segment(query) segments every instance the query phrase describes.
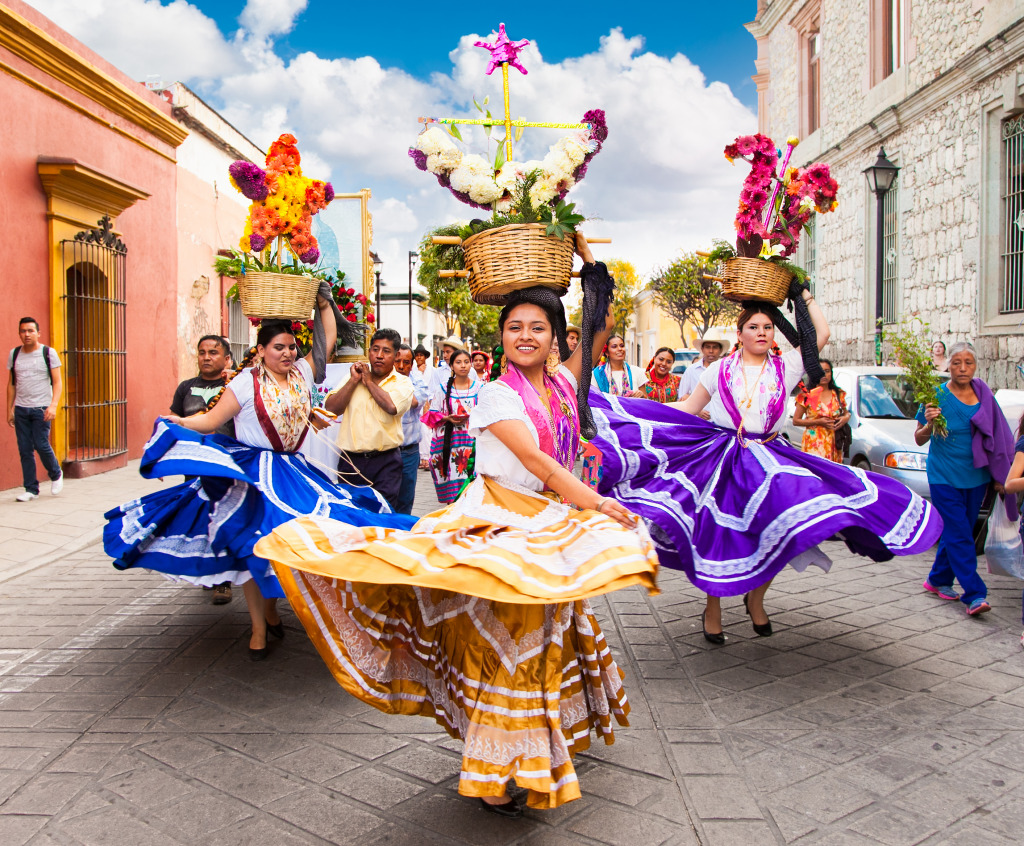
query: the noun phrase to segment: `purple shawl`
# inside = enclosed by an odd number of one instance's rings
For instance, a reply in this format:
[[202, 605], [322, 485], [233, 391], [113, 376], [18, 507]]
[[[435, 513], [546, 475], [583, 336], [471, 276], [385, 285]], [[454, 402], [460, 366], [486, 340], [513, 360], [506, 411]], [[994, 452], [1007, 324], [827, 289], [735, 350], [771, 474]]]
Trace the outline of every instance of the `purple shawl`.
[[[1002, 485], [1006, 481], [1014, 456], [1014, 438], [1009, 426], [991, 390], [983, 380], [976, 378], [972, 380], [972, 387], [980, 402], [980, 407], [971, 418], [973, 464], [977, 468], [987, 467], [994, 481]], [[1009, 496], [1004, 498], [1007, 515], [1011, 520], [1017, 520], [1016, 497]]]

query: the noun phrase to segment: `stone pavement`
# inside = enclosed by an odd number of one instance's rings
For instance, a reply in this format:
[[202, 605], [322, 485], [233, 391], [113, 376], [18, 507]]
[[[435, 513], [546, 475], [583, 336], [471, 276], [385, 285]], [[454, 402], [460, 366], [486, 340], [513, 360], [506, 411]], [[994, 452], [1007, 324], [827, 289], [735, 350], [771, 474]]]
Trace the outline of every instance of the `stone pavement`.
[[[0, 844], [119, 844], [364, 844], [500, 844], [504, 846], [588, 844], [894, 844], [1019, 844], [1024, 826], [1024, 655], [1020, 648], [1020, 585], [991, 577], [993, 612], [976, 621], [919, 589], [927, 564], [924, 556], [879, 564], [849, 556], [838, 543], [827, 546], [836, 563], [831, 574], [784, 572], [768, 595], [776, 636], [757, 639], [737, 599], [726, 610], [727, 645], [711, 648], [700, 635], [700, 599], [682, 576], [663, 572], [659, 597], [628, 589], [594, 603], [626, 678], [632, 721], [611, 747], [596, 745], [576, 759], [585, 798], [561, 808], [508, 822], [486, 814], [456, 792], [460, 747], [426, 719], [387, 717], [344, 694], [329, 676], [293, 615], [284, 610], [288, 636], [263, 664], [253, 664], [246, 655], [248, 621], [240, 594], [229, 607], [212, 607], [207, 593], [144, 573], [116, 573], [95, 541], [104, 509], [161, 484], [139, 480], [134, 467], [90, 479], [69, 481], [63, 497], [14, 505], [8, 491], [0, 499]], [[419, 513], [434, 504], [428, 476], [420, 474]]]

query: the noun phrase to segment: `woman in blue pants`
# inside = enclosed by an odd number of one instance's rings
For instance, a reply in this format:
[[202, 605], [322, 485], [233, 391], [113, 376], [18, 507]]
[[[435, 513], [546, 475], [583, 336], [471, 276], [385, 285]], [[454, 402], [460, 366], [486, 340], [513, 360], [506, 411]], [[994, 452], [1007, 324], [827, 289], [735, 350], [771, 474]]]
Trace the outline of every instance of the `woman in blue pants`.
[[[970, 343], [960, 342], [951, 346], [949, 361], [950, 380], [938, 392], [937, 403], [920, 408], [915, 439], [919, 446], [930, 442], [927, 471], [932, 503], [942, 518], [944, 526], [933, 565], [922, 587], [943, 599], [965, 603], [967, 615], [976, 616], [990, 610], [985, 583], [978, 573], [973, 529], [990, 483], [1001, 493], [1013, 459], [1013, 435], [991, 391], [983, 380], [976, 378], [977, 357]], [[935, 419], [941, 414], [946, 419], [947, 433], [941, 436], [934, 434]], [[1012, 498], [997, 502], [995, 507], [1006, 507], [1011, 520], [1016, 518], [1016, 510]], [[959, 583], [963, 594], [958, 594], [953, 587], [954, 580]]]

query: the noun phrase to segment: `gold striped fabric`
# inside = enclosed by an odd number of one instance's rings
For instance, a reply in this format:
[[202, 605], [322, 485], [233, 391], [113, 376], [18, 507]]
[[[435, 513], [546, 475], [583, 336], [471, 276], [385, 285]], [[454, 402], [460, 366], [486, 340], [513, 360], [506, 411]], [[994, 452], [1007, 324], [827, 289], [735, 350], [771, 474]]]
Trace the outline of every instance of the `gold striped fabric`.
[[526, 489], [511, 490], [486, 477], [478, 477], [454, 504], [420, 519], [410, 531], [354, 526], [315, 515], [290, 521], [256, 544], [256, 554], [280, 564], [333, 578], [380, 584], [397, 584], [449, 590], [496, 601], [527, 604], [577, 601], [637, 583], [656, 593], [657, 556], [643, 524], [631, 531], [596, 511], [579, 511]]
[[656, 594], [657, 558], [645, 529], [628, 530], [597, 512], [579, 511], [526, 489], [512, 490], [479, 476], [455, 503], [418, 521], [411, 531], [354, 527], [328, 519], [305, 517], [291, 521], [257, 544], [256, 553], [271, 560], [290, 601], [332, 674], [347, 692], [387, 713], [430, 716], [464, 744], [459, 792], [469, 796], [501, 796], [510, 777], [529, 791], [528, 806], [549, 809], [581, 796], [571, 756], [590, 745], [591, 733], [613, 743], [612, 719], [627, 726], [628, 705], [622, 679], [587, 598], [636, 583]]
[[588, 601], [545, 605], [500, 603], [446, 591], [346, 582], [275, 564], [285, 592], [330, 671], [345, 691], [387, 713], [433, 717], [453, 737], [464, 741], [459, 793], [471, 796], [501, 796], [510, 777], [529, 792], [527, 803], [532, 808], [552, 808], [581, 796], [571, 756], [589, 747], [592, 730], [608, 744], [615, 742], [611, 719], [626, 727], [629, 708], [622, 679]]

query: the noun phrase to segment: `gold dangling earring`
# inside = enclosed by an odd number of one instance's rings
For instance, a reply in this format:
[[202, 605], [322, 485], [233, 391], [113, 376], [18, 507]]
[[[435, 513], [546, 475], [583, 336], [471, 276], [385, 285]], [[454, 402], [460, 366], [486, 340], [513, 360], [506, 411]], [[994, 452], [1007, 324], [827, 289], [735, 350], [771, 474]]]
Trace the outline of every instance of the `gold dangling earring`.
[[560, 355], [556, 350], [552, 350], [546, 360], [545, 365], [545, 369], [548, 375], [552, 377], [557, 373], [561, 363]]
[[507, 356], [504, 353], [501, 358], [500, 367], [500, 371], [503, 376], [507, 372], [508, 364]]

